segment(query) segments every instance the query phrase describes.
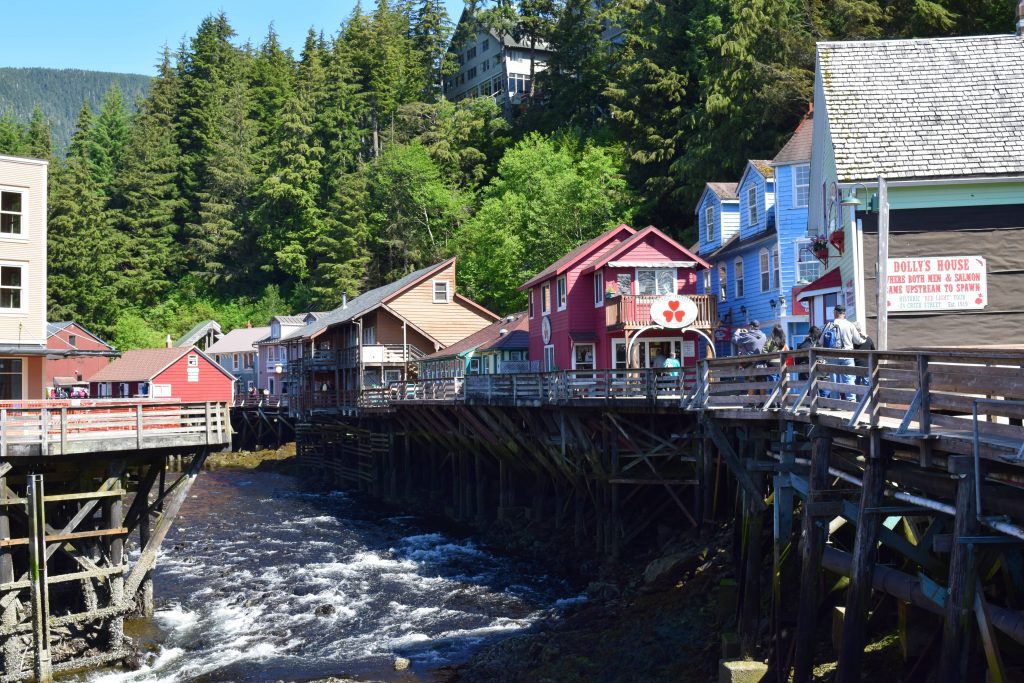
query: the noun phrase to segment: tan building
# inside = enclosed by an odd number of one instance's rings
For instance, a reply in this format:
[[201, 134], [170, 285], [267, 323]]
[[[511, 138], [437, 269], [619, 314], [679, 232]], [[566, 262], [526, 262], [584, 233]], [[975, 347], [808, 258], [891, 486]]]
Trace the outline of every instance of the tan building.
[[46, 312], [47, 300], [47, 161], [0, 155], [0, 400], [43, 399], [44, 394], [47, 330]]

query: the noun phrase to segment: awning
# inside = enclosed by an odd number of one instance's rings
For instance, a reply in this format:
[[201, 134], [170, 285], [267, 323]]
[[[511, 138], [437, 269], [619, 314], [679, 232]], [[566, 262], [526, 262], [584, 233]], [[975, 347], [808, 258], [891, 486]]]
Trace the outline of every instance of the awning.
[[821, 296], [826, 294], [837, 293], [841, 291], [842, 280], [839, 268], [838, 267], [831, 270], [803, 288], [797, 296], [797, 301], [804, 301], [815, 296]]
[[698, 265], [696, 261], [610, 261], [607, 265], [613, 268], [688, 268]]
[[574, 343], [597, 343], [597, 336], [595, 332], [591, 331], [571, 331], [569, 334], [570, 340]]
[[0, 356], [44, 356], [54, 352], [49, 350], [43, 345], [29, 345], [16, 344], [12, 345], [0, 345]]

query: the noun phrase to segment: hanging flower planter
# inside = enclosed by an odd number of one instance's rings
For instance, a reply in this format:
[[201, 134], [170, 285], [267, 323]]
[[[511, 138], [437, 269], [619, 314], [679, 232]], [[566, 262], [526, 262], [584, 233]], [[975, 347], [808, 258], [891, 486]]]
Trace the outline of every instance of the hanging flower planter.
[[829, 252], [829, 242], [824, 235], [816, 235], [813, 239], [809, 248], [813, 255], [826, 267], [828, 266]]
[[844, 253], [845, 243], [845, 231], [841, 229], [832, 233], [829, 238], [829, 242], [837, 251], [840, 256]]

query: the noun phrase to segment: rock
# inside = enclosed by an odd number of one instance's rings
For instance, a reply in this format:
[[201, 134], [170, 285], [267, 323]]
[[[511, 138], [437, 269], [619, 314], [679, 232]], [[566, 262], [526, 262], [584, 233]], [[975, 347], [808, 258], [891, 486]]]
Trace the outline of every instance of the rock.
[[402, 657], [396, 657], [393, 665], [395, 671], [404, 671], [409, 668], [411, 663], [409, 659]]
[[649, 585], [665, 578], [674, 577], [682, 573], [699, 559], [700, 549], [692, 549], [687, 551], [674, 553], [657, 559], [648, 564], [644, 571], [644, 582]]
[[320, 617], [327, 616], [335, 613], [335, 609], [333, 605], [329, 604], [324, 604], [318, 606], [315, 610], [315, 615]]
[[759, 683], [767, 672], [768, 666], [761, 662], [756, 661], [734, 660], [732, 661], [722, 660], [719, 667], [719, 683]]
[[620, 594], [620, 590], [618, 586], [612, 582], [594, 581], [587, 585], [586, 591], [588, 595], [601, 600], [609, 601], [617, 599]]

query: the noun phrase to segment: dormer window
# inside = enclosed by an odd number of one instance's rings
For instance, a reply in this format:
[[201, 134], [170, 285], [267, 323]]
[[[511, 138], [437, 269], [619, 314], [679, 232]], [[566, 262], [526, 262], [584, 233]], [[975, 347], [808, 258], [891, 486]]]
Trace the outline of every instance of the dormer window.
[[756, 187], [750, 187], [747, 192], [747, 198], [749, 222], [750, 226], [752, 227], [756, 225], [758, 221], [757, 191]]
[[714, 235], [714, 206], [709, 204], [705, 209], [705, 242], [709, 243], [713, 241]]

